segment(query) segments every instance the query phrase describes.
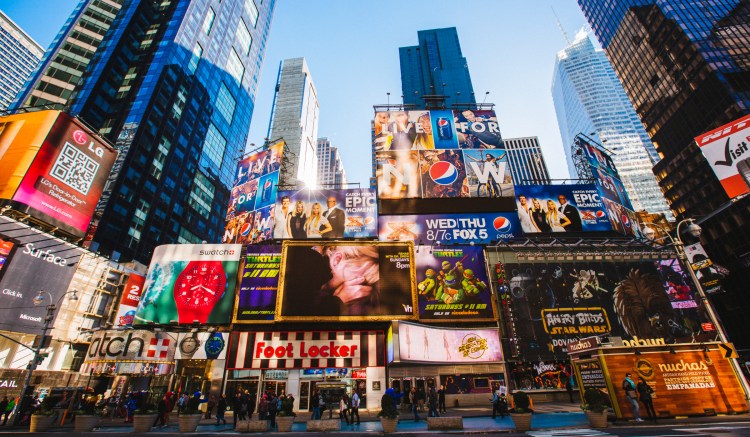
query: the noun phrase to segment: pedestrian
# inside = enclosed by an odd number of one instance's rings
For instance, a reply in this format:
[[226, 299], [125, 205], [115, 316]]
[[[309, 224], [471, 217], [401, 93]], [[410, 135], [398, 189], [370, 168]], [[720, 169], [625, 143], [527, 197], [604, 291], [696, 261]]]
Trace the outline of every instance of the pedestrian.
[[639, 395], [640, 402], [643, 403], [646, 408], [647, 415], [650, 420], [656, 421], [656, 413], [653, 404], [653, 395], [654, 391], [646, 381], [641, 377], [639, 377], [639, 381], [636, 387]]
[[184, 413], [187, 406], [187, 404], [189, 400], [189, 396], [187, 393], [183, 393], [179, 398], [177, 403], [178, 409], [178, 416]]
[[574, 393], [572, 381], [572, 376], [573, 375], [569, 376], [566, 385], [566, 389], [569, 396], [570, 402], [570, 403], [574, 403], [573, 393]]
[[205, 415], [205, 419], [211, 419], [212, 413], [217, 404], [216, 396], [214, 394], [210, 394], [209, 399], [207, 403], [207, 407]]
[[270, 429], [272, 430], [276, 428], [276, 423], [275, 419], [277, 412], [278, 400], [275, 396], [275, 394], [271, 392], [268, 399], [267, 404], [268, 411], [267, 412], [267, 418], [270, 422]]
[[493, 396], [490, 400], [492, 407], [492, 419], [496, 418], [497, 411], [498, 413], [500, 409], [500, 399], [499, 390], [497, 390], [493, 392]]
[[629, 401], [631, 405], [633, 410], [633, 414], [636, 422], [643, 422], [639, 415], [639, 409], [637, 393], [636, 389], [636, 385], [631, 377], [631, 373], [627, 373], [622, 383], [622, 387], [625, 392], [627, 400]]
[[258, 410], [259, 412], [259, 420], [267, 420], [268, 418], [269, 404], [268, 394], [264, 393], [261, 398], [259, 402]]
[[255, 394], [251, 395], [249, 391], [245, 389], [244, 395], [244, 399], [245, 411], [247, 415], [247, 420], [252, 420], [252, 416], [255, 411]]
[[216, 408], [217, 408], [216, 413], [216, 426], [220, 425], [221, 423], [226, 424], [226, 421], [224, 417], [228, 405], [226, 397], [226, 394], [221, 394], [217, 403]]
[[137, 406], [136, 395], [131, 393], [130, 397], [126, 403], [125, 407], [126, 407], [127, 414], [126, 418], [125, 423], [129, 423], [133, 421], [133, 416]]
[[7, 418], [9, 414], [9, 412], [7, 412], [7, 408], [10, 402], [7, 396], [4, 396], [2, 400], [1, 402], [0, 400], [0, 416], [5, 416], [5, 421], [4, 419], [3, 426], [4, 426], [7, 421]]
[[320, 399], [319, 394], [316, 389], [311, 399], [311, 407], [312, 411], [310, 420], [320, 420], [321, 416], [320, 405]]
[[441, 385], [439, 390], [437, 391], [438, 397], [438, 411], [441, 415], [442, 414], [446, 413], [445, 396], [445, 386]]
[[436, 389], [433, 387], [431, 387], [428, 397], [428, 401], [429, 417], [439, 417], [438, 410], [438, 397]]
[[412, 389], [410, 393], [410, 399], [414, 399], [411, 406], [414, 417], [414, 421], [417, 422], [421, 419], [420, 418], [418, 414], [419, 409], [418, 398], [418, 394], [415, 387], [412, 387]]
[[426, 397], [426, 393], [424, 387], [420, 387], [417, 393], [417, 399], [419, 411], [421, 412], [424, 410], [424, 406]]
[[505, 393], [501, 392], [499, 398], [499, 407], [498, 409], [502, 418], [504, 418], [507, 414], [508, 416], [508, 401], [507, 397]]
[[159, 401], [157, 405], [157, 417], [154, 422], [153, 427], [155, 427], [160, 423], [162, 428], [167, 427], [167, 422], [169, 411], [169, 406], [167, 397], [165, 394]]
[[354, 417], [356, 414], [357, 420], [356, 425], [360, 425], [360, 417], [358, 412], [360, 405], [360, 397], [358, 393], [358, 390], [354, 390], [351, 399], [351, 409], [350, 414], [351, 422], [354, 423]]
[[349, 399], [347, 394], [344, 392], [340, 398], [339, 405], [339, 412], [340, 420], [346, 421], [346, 424], [349, 425], [350, 423], [348, 415], [348, 411], [349, 407], [348, 408]]

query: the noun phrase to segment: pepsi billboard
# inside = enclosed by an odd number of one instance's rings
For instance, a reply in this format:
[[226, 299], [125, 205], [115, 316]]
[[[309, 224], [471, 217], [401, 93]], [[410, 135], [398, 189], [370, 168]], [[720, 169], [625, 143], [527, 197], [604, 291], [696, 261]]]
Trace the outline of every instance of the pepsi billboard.
[[519, 220], [516, 213], [474, 213], [470, 214], [431, 214], [409, 215], [380, 215], [379, 220], [379, 241], [412, 241], [416, 244], [465, 245], [470, 244], [485, 245], [497, 241], [523, 237]]
[[230, 194], [230, 202], [227, 213], [225, 231], [221, 242], [227, 244], [249, 244], [261, 242], [272, 238], [273, 219], [277, 194], [277, 189], [283, 149], [285, 144], [282, 140], [265, 149], [249, 156], [239, 162], [234, 184]]
[[516, 197], [519, 221], [524, 233], [533, 234], [545, 234], [554, 233], [612, 231], [612, 227], [607, 214], [605, 205], [594, 184], [572, 184], [570, 185], [525, 185], [516, 187]]

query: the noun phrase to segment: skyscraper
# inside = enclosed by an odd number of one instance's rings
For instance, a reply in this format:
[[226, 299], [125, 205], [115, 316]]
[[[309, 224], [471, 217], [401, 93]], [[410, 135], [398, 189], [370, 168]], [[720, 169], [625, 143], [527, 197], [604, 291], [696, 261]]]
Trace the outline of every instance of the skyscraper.
[[44, 54], [43, 48], [5, 14], [0, 10], [0, 110], [7, 109], [15, 96], [22, 87]]
[[[750, 113], [750, 53], [748, 49], [750, 38], [750, 2], [743, 0], [700, 1], [696, 0], [625, 0], [614, 2], [603, 2], [596, 0], [579, 0], [579, 4], [619, 78], [662, 159], [653, 169], [671, 207], [680, 219], [695, 217], [703, 228], [701, 239], [712, 260], [727, 267], [731, 273], [722, 280], [722, 288], [728, 292], [712, 297], [728, 332], [746, 333], [746, 315], [750, 309], [745, 291], [750, 278], [747, 267], [750, 263], [750, 232], [746, 225], [750, 196], [731, 203], [693, 138]], [[750, 344], [750, 336], [740, 335], [733, 338], [745, 348]]]
[[318, 184], [321, 188], [332, 189], [337, 189], [346, 188], [348, 182], [342, 160], [337, 147], [333, 146], [328, 138], [318, 138], [317, 143], [318, 170], [317, 175], [317, 180]]
[[423, 30], [418, 32], [418, 45], [399, 48], [403, 100], [403, 104], [414, 105], [418, 108], [439, 107], [444, 103], [446, 107], [456, 104], [472, 104], [476, 103], [466, 58], [462, 54], [457, 32], [455, 27], [450, 28]]
[[276, 87], [270, 139], [283, 138], [286, 143], [288, 152], [284, 153], [284, 159], [291, 164], [290, 168], [294, 170], [294, 175], [285, 175], [279, 183], [288, 187], [301, 186], [315, 187], [318, 167], [316, 151], [319, 108], [316, 89], [306, 62], [304, 58], [295, 58], [282, 61]]
[[570, 175], [575, 178], [581, 176], [576, 174], [571, 151], [575, 136], [580, 133], [587, 134], [595, 132], [608, 149], [618, 170], [635, 210], [646, 210], [651, 213], [671, 213], [652, 171], [653, 163], [658, 157], [650, 140], [603, 51], [597, 50], [585, 32], [580, 32], [569, 46], [557, 54], [553, 78], [552, 93], [563, 143], [568, 146], [565, 151]]
[[52, 104], [66, 105], [94, 55], [101, 43], [125, 0], [81, 0], [59, 32], [31, 77], [11, 105], [11, 109]]
[[503, 138], [514, 185], [550, 184], [550, 176], [537, 137], [525, 137], [523, 138]]
[[[158, 2], [134, 0], [124, 2], [121, 11], [108, 10], [114, 19], [68, 101], [68, 109], [116, 145], [119, 155], [87, 236], [92, 248], [97, 248], [105, 253], [119, 252], [124, 260], [133, 259], [147, 263], [156, 245], [175, 242], [220, 241], [237, 161], [244, 150], [275, 0], [214, 0], [210, 1], [166, 0]], [[59, 35], [79, 35], [81, 19], [98, 1], [83, 0]], [[47, 77], [60, 68], [56, 56], [48, 56], [36, 76]], [[57, 37], [62, 50], [72, 49], [71, 43]]]

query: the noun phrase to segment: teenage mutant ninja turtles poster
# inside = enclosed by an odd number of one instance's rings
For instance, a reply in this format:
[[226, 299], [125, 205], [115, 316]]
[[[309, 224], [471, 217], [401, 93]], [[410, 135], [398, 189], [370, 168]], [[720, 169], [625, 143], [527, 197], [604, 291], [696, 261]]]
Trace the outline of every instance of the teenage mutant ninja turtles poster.
[[[502, 305], [509, 305], [516, 337], [511, 343], [516, 350], [511, 353], [527, 360], [564, 358], [567, 344], [578, 339], [594, 336], [613, 336], [628, 340], [663, 341], [667, 344], [692, 340], [693, 336], [707, 335], [701, 329], [702, 318], [698, 305], [685, 305], [684, 300], [695, 300], [695, 294], [686, 275], [665, 262], [624, 263], [608, 262], [505, 264], [507, 291], [501, 294]], [[686, 294], [676, 300], [674, 293], [678, 288]]]
[[460, 321], [469, 320], [473, 321], [496, 320], [491, 295], [482, 248], [471, 246], [452, 246], [448, 249], [428, 246], [419, 246], [415, 251], [417, 271], [417, 286], [420, 320], [451, 321]]

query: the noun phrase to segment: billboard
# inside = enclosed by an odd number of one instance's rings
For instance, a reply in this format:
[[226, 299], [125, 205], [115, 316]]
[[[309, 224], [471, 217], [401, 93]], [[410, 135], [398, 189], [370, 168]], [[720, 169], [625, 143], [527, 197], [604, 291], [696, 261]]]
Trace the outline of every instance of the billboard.
[[689, 339], [701, 333], [700, 323], [702, 319], [697, 307], [696, 295], [689, 278], [680, 269], [676, 259], [656, 262], [629, 263], [593, 262], [530, 264], [505, 264], [505, 272], [509, 293], [503, 304], [508, 305], [517, 338], [511, 340], [517, 354], [528, 359], [555, 359], [567, 351], [567, 344], [593, 335], [609, 335], [629, 339], [637, 337], [642, 340], [663, 340], [666, 344]]
[[279, 192], [275, 210], [273, 225], [273, 239], [309, 239], [373, 238], [377, 236], [377, 203], [375, 190], [363, 188], [333, 190], [319, 189], [304, 189]]
[[128, 278], [123, 291], [115, 321], [115, 326], [120, 327], [132, 326], [143, 289], [146, 277], [133, 273]]
[[490, 363], [503, 361], [502, 349], [497, 328], [475, 328], [469, 329], [439, 328], [401, 321], [393, 323], [392, 337], [394, 354], [393, 361], [398, 362], [468, 363]]
[[480, 197], [485, 198], [513, 197], [513, 185], [507, 158], [494, 111], [470, 111], [432, 110], [424, 111], [377, 112], [373, 125], [375, 130], [373, 147], [376, 155], [378, 194], [380, 199]]
[[750, 192], [750, 153], [748, 153], [748, 145], [750, 134], [750, 114], [699, 136], [694, 139], [719, 180], [727, 195], [731, 199]]
[[379, 241], [412, 241], [416, 244], [437, 244], [441, 245], [462, 244], [489, 244], [494, 241], [506, 240], [522, 237], [521, 226], [516, 213], [473, 213], [469, 214], [431, 214], [409, 215], [380, 215], [378, 219], [379, 223]]
[[242, 273], [236, 307], [234, 322], [274, 321], [281, 262], [281, 246], [257, 246], [248, 246]]
[[[84, 236], [116, 157], [117, 152], [76, 119], [59, 111], [41, 111], [43, 114], [18, 114], [2, 118], [0, 123], [7, 128], [0, 129], [0, 143], [10, 144], [2, 155], [0, 167], [0, 184], [3, 197], [36, 218], [77, 236]], [[29, 124], [24, 123], [25, 119], [31, 119]]]
[[279, 287], [281, 294], [277, 302], [277, 320], [380, 320], [411, 319], [416, 317], [414, 287], [413, 244], [403, 242], [345, 242], [327, 243], [319, 242], [284, 242], [282, 250], [282, 272]]
[[135, 315], [135, 324], [155, 323], [159, 324], [176, 323], [182, 324], [201, 323], [231, 323], [242, 245], [213, 244], [174, 244], [158, 246], [154, 252], [144, 286], [144, 290]]
[[[84, 250], [52, 236], [14, 221], [4, 216], [0, 216], [0, 240], [15, 240], [18, 245], [12, 259], [12, 263], [8, 264], [0, 281], [0, 320], [4, 321], [3, 329], [16, 332], [40, 334], [47, 311], [47, 305], [57, 303], [68, 289]], [[40, 289], [50, 293], [52, 300], [45, 296], [43, 305], [35, 306], [32, 300]]]
[[236, 176], [230, 195], [230, 202], [226, 217], [226, 225], [222, 243], [250, 244], [271, 239], [272, 235], [273, 221], [282, 155], [285, 143], [280, 140], [266, 149], [248, 156], [239, 162]]
[[177, 337], [177, 346], [174, 357], [176, 359], [226, 359], [226, 344], [228, 335], [226, 333], [214, 332], [196, 332], [194, 333], [179, 333]]
[[2, 278], [3, 273], [10, 261], [11, 255], [16, 247], [16, 243], [12, 239], [0, 237], [0, 278]]
[[130, 374], [169, 375], [173, 370], [174, 358], [176, 346], [175, 334], [164, 332], [152, 332], [144, 330], [112, 330], [94, 332], [83, 364], [79, 373]]
[[491, 290], [487, 274], [483, 250], [482, 246], [457, 246], [433, 248], [429, 246], [416, 246], [415, 253], [417, 290], [420, 320], [443, 321], [496, 321]]
[[585, 232], [612, 231], [606, 211], [605, 206], [594, 184], [572, 184], [570, 185], [522, 185], [516, 187], [516, 199], [520, 224], [524, 232], [530, 234], [540, 233]]

